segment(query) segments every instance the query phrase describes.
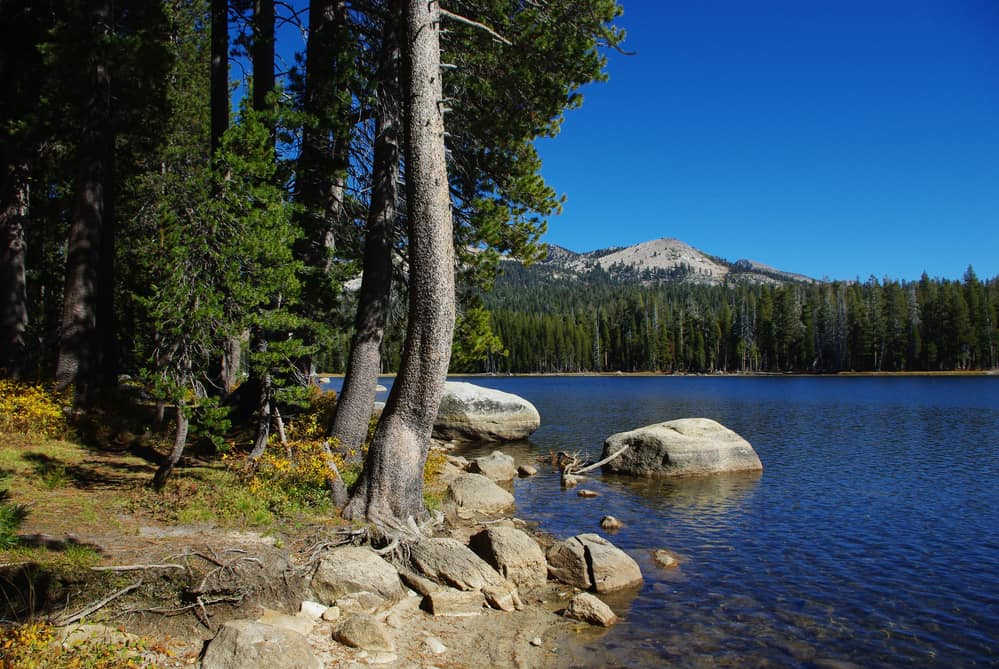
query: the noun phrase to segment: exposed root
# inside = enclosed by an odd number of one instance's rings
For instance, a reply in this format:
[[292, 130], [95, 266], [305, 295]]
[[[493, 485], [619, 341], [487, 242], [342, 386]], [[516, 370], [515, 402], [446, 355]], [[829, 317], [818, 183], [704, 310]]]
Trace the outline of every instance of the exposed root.
[[118, 598], [141, 587], [143, 581], [140, 577], [138, 581], [126, 587], [116, 591], [101, 599], [85, 607], [75, 614], [68, 616], [60, 616], [52, 620], [53, 625], [59, 627], [69, 625], [79, 621], [85, 617], [94, 613]]

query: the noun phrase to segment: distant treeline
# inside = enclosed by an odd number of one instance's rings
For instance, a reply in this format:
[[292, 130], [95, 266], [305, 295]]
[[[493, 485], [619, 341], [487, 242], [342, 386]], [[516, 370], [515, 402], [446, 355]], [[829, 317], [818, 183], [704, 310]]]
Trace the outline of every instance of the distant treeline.
[[835, 282], [807, 284], [711, 286], [678, 283], [638, 284], [615, 281], [606, 274], [594, 278], [561, 277], [544, 268], [524, 268], [510, 264], [492, 293], [483, 296], [494, 327], [506, 350], [506, 355], [492, 355], [482, 362], [482, 371], [513, 372], [549, 372], [651, 371], [670, 372], [766, 372], [909, 371], [989, 369], [999, 366], [997, 315], [999, 311], [999, 277], [982, 282], [970, 267], [961, 281], [922, 277], [918, 282], [870, 279], [865, 282]]

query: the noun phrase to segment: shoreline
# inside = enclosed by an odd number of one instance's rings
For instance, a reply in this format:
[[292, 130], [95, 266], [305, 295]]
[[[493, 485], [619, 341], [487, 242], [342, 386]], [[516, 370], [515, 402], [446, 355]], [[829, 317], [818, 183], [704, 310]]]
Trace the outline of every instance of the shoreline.
[[[863, 377], [880, 378], [903, 378], [980, 377], [999, 376], [999, 369], [984, 370], [901, 371], [897, 372], [853, 371], [827, 372], [724, 372], [703, 373], [687, 372], [658, 372], [648, 371], [626, 372], [621, 371], [609, 372], [546, 372], [500, 373], [473, 372], [449, 373], [447, 378], [517, 378], [606, 377], [610, 378], [623, 377], [653, 378], [662, 377], [693, 378], [859, 378]], [[325, 379], [344, 379], [345, 373], [317, 373], [314, 378]], [[379, 377], [395, 378], [396, 372], [379, 374]]]

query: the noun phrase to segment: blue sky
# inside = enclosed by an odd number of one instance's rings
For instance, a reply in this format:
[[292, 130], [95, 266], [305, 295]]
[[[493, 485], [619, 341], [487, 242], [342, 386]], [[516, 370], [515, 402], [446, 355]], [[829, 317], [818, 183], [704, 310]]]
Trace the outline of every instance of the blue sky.
[[625, 47], [638, 55], [609, 57], [610, 81], [585, 88], [583, 109], [569, 112], [559, 138], [539, 141], [545, 179], [568, 198], [563, 215], [552, 219], [545, 240], [580, 252], [663, 237], [675, 237], [709, 253], [733, 260], [748, 258], [818, 278], [848, 279], [872, 276], [916, 280], [924, 270], [932, 277], [959, 278], [970, 263], [982, 278], [999, 275], [999, 4], [992, 0], [823, 1], [813, 0], [690, 0], [686, 1], [620, 0], [626, 13], [618, 22], [629, 32]]

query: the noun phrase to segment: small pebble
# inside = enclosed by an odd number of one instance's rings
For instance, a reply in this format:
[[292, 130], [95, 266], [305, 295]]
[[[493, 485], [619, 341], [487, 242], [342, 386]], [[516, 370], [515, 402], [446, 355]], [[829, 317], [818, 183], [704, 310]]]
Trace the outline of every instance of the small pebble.
[[580, 497], [589, 498], [598, 497], [599, 493], [591, 490], [585, 489], [581, 489], [576, 493]]
[[444, 653], [448, 650], [441, 640], [432, 636], [430, 636], [424, 639], [423, 643], [430, 652], [435, 655], [439, 655]]
[[530, 642], [531, 645], [536, 647], [540, 647], [543, 643], [541, 638], [539, 637], [534, 637]]

